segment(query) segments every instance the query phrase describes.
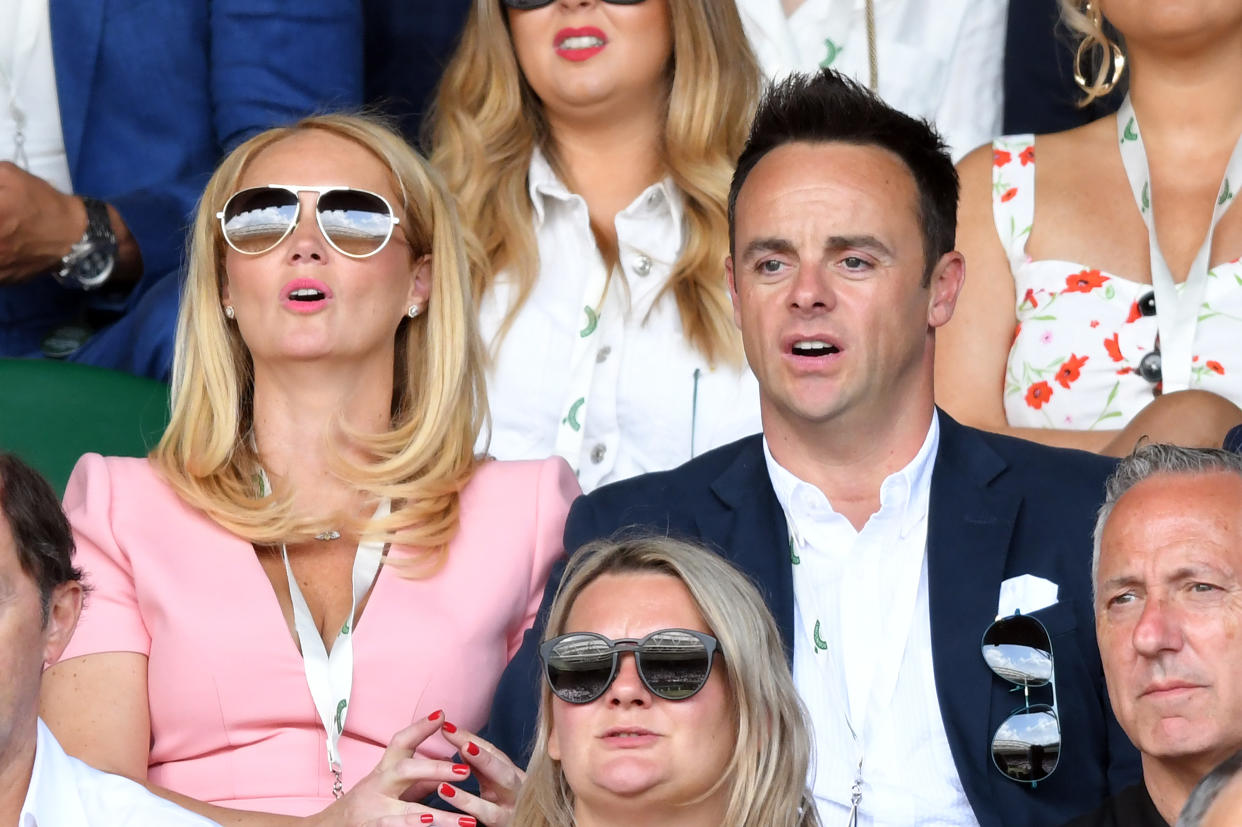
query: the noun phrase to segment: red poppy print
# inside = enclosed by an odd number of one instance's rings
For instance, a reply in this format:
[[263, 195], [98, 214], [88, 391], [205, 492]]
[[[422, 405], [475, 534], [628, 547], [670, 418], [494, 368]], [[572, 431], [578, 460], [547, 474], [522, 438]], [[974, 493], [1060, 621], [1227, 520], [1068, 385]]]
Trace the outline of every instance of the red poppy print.
[[993, 162], [995, 167], [1002, 167], [1008, 164], [1012, 159], [1011, 153], [1005, 150], [995, 149], [994, 147], [993, 152]]
[[1014, 341], [1015, 343], [1022, 329], [1022, 324], [1019, 322], [1015, 327], [1011, 344], [1011, 348]]
[[1002, 202], [1007, 202], [1013, 199], [1017, 195], [1018, 189], [1016, 187], [1008, 189], [1001, 197], [1000, 200]]
[[1137, 300], [1133, 301], [1126, 321], [1127, 324], [1132, 323], [1140, 318], [1142, 316]]
[[1034, 162], [1034, 145], [1026, 147], [1020, 154], [1019, 157], [1021, 165], [1024, 166]]
[[1225, 371], [1222, 365], [1217, 360], [1208, 360], [1205, 364], [1206, 368], [1220, 375], [1224, 375]]
[[1061, 365], [1056, 374], [1055, 379], [1063, 388], [1069, 389], [1072, 383], [1080, 378], [1080, 371], [1087, 361], [1089, 357], [1085, 356], [1081, 357], [1071, 354], [1070, 358]]
[[1040, 381], [1029, 386], [1025, 396], [1025, 401], [1028, 406], [1034, 409], [1038, 410], [1046, 403], [1050, 401], [1053, 391], [1050, 385], [1045, 381]]
[[1096, 328], [1100, 325], [1098, 320], [1092, 320], [1090, 323], [1090, 327], [1092, 328]]
[[1083, 270], [1066, 278], [1066, 288], [1064, 292], [1073, 292], [1088, 293], [1104, 284], [1110, 278], [1101, 274], [1097, 268], [1092, 270]]
[[1027, 288], [1024, 295], [1023, 301], [1020, 306], [1025, 307], [1028, 303], [1032, 309], [1037, 309], [1039, 305], [1034, 292], [1033, 288]]
[[1115, 362], [1119, 362], [1123, 360], [1119, 344], [1119, 333], [1114, 333], [1111, 338], [1106, 339], [1102, 342], [1111, 359]]

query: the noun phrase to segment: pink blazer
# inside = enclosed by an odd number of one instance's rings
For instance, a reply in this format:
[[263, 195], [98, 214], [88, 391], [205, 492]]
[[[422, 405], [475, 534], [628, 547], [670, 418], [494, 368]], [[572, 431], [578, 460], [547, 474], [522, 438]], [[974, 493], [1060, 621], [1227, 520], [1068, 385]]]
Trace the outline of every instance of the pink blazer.
[[[77, 542], [76, 561], [93, 587], [80, 623], [63, 659], [104, 652], [136, 652], [147, 656], [151, 735], [149, 778], [154, 783], [211, 803], [295, 815], [315, 813], [332, 801], [322, 728], [305, 681], [300, 655], [252, 546], [183, 503], [144, 460], [85, 455], [69, 480], [64, 502]], [[441, 570], [427, 580], [404, 579], [391, 567], [383, 567], [354, 635], [355, 675], [350, 712], [340, 746], [346, 790], [373, 769], [393, 732], [441, 707], [448, 719], [476, 730], [484, 723], [497, 680], [534, 618], [550, 568], [562, 554], [562, 531], [570, 502], [580, 489], [563, 459], [485, 463], [462, 493], [460, 527]], [[428, 756], [446, 757], [453, 751], [438, 737], [421, 749]]]

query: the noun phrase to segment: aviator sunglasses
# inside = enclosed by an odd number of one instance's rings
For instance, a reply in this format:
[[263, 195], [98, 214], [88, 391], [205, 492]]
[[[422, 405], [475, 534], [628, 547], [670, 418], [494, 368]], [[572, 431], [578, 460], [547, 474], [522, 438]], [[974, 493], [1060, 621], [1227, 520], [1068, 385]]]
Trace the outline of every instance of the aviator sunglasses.
[[315, 186], [267, 185], [240, 190], [231, 196], [216, 216], [220, 221], [225, 241], [237, 252], [250, 255], [259, 255], [274, 249], [290, 234], [299, 221], [301, 209], [300, 192], [318, 193], [315, 209], [315, 218], [322, 235], [332, 248], [350, 258], [365, 258], [379, 253], [391, 238], [394, 226], [400, 223], [387, 199], [370, 191], [343, 186]]
[[704, 633], [682, 629], [660, 629], [641, 638], [612, 640], [602, 635], [590, 632], [569, 633], [545, 641], [540, 648], [540, 655], [545, 667], [545, 677], [553, 693], [562, 700], [574, 704], [584, 704], [596, 700], [611, 686], [617, 674], [620, 654], [629, 652], [634, 654], [638, 674], [644, 685], [656, 696], [673, 701], [688, 699], [702, 689], [710, 676], [714, 655], [723, 651], [715, 637]]
[[[503, 5], [516, 10], [529, 10], [543, 7], [551, 4], [555, 0], [502, 0]], [[645, 1], [643, 0], [605, 0], [603, 1], [616, 5], [634, 5]]]
[[[1048, 632], [1040, 621], [1031, 616], [1016, 614], [994, 621], [985, 633], [981, 647], [984, 660], [995, 674], [1023, 691], [1024, 704], [1009, 715], [995, 732], [991, 746], [993, 762], [999, 771], [1012, 780], [1035, 785], [1049, 777], [1057, 767], [1061, 743], [1061, 732], [1057, 710], [1052, 645]], [[1030, 704], [1030, 688], [1045, 686], [1051, 687], [1052, 705]]]

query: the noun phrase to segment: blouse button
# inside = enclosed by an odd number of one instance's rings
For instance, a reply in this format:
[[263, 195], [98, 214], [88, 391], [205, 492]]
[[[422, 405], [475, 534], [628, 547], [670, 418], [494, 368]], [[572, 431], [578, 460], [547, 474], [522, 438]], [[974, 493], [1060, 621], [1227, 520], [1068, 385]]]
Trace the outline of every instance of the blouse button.
[[650, 272], [652, 268], [652, 260], [645, 255], [641, 255], [636, 260], [634, 267], [636, 274], [641, 277], [646, 277]]
[[590, 456], [591, 460], [594, 464], [600, 464], [604, 459], [606, 451], [606, 446], [602, 443], [598, 443], [592, 448]]
[[611, 347], [606, 345], [598, 349], [596, 356], [596, 362], [601, 363], [605, 362], [611, 353]]

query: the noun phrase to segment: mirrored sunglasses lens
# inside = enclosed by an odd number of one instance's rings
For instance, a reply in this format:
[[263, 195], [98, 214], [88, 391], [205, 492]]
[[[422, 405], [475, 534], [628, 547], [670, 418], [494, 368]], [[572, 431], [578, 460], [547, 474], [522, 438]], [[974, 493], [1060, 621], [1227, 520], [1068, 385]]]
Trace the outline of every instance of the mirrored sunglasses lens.
[[554, 693], [563, 700], [570, 703], [587, 703], [598, 697], [605, 691], [612, 675], [613, 656], [606, 641], [592, 635], [570, 635], [561, 639], [548, 655], [546, 666], [549, 683]]
[[223, 231], [230, 244], [240, 251], [253, 254], [265, 252], [277, 245], [289, 230], [296, 218], [298, 202], [295, 194], [279, 189], [257, 188], [239, 192], [231, 198], [225, 209]]
[[320, 223], [327, 238], [339, 249], [348, 255], [361, 256], [372, 254], [385, 244], [393, 227], [392, 214], [382, 199], [370, 193], [354, 190], [325, 192], [317, 201], [317, 210]]
[[992, 741], [992, 757], [997, 768], [1011, 779], [1022, 782], [1039, 782], [1050, 776], [1058, 764], [1061, 739], [1061, 732], [1057, 718], [1048, 707], [1031, 707], [1031, 709], [1011, 716], [999, 727]]
[[553, 0], [502, 0], [503, 4], [508, 7], [519, 10], [528, 10], [542, 7], [550, 4]]
[[701, 689], [708, 677], [710, 666], [710, 656], [702, 640], [682, 631], [668, 630], [656, 633], [646, 640], [637, 653], [640, 671], [648, 686], [654, 693], [668, 700], [681, 700], [691, 696]]
[[989, 667], [999, 676], [1019, 686], [1043, 686], [1052, 680], [1053, 664], [1050, 639], [1042, 624], [1036, 619], [1021, 615], [996, 620], [985, 634], [982, 646], [982, 654]]

